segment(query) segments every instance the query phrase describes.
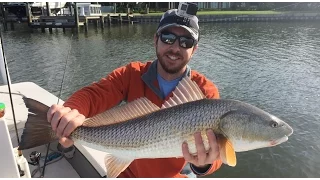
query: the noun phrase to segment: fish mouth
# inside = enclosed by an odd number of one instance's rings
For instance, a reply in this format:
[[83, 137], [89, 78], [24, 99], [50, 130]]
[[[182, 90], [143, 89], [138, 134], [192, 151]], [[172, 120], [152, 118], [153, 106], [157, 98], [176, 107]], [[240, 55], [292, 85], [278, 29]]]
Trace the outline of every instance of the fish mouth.
[[287, 141], [288, 140], [288, 136], [286, 134], [285, 136], [279, 139], [270, 141], [270, 146], [275, 146]]
[[291, 136], [293, 134], [293, 130], [290, 126], [289, 128], [288, 131], [289, 129], [288, 133], [281, 138], [275, 140], [271, 140], [270, 142], [270, 146], [274, 146], [278, 145], [287, 141], [289, 136]]

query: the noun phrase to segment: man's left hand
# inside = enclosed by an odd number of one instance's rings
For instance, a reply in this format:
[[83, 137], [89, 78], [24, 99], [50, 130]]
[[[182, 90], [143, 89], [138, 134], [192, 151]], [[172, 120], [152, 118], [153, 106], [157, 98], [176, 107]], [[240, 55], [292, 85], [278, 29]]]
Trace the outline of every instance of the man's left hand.
[[218, 159], [220, 155], [219, 152], [219, 147], [217, 143], [216, 137], [211, 129], [207, 131], [208, 142], [210, 147], [208, 151], [209, 152], [206, 152], [204, 144], [200, 132], [198, 132], [194, 134], [197, 153], [198, 154], [194, 155], [190, 154], [188, 147], [188, 145], [186, 142], [182, 144], [182, 149], [183, 155], [186, 161], [200, 168], [208, 165], [213, 163], [214, 161]]

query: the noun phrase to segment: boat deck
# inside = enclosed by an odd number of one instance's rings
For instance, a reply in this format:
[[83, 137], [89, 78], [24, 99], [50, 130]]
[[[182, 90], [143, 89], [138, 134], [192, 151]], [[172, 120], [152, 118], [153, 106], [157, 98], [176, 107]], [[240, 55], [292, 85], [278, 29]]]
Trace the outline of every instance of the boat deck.
[[[56, 162], [46, 166], [44, 177], [51, 178], [62, 178], [70, 177], [68, 178], [89, 177], [105, 177], [104, 153], [79, 144], [75, 144], [76, 151], [72, 159], [64, 158]], [[23, 82], [10, 85], [11, 87], [14, 111], [16, 119], [19, 138], [20, 138], [26, 121], [28, 112], [25, 106], [20, 93], [27, 97], [32, 98], [49, 106], [57, 102], [58, 98], [44, 89], [31, 82]], [[15, 148], [18, 146], [13, 117], [12, 112], [8, 88], [7, 84], [0, 86], [0, 101], [6, 104], [6, 113], [4, 118], [7, 125], [12, 143], [12, 147]], [[32, 151], [37, 151], [41, 153], [41, 156], [45, 156], [47, 148], [45, 145], [22, 151], [27, 161], [30, 161], [29, 156]], [[50, 145], [50, 149], [49, 153], [57, 149], [58, 142], [55, 142]], [[37, 168], [37, 166], [29, 165], [30, 173]], [[33, 177], [39, 177], [40, 173], [39, 172]], [[63, 100], [59, 100], [59, 104], [63, 104]], [[43, 160], [39, 162], [42, 166], [44, 161]], [[87, 170], [91, 168], [91, 171]]]

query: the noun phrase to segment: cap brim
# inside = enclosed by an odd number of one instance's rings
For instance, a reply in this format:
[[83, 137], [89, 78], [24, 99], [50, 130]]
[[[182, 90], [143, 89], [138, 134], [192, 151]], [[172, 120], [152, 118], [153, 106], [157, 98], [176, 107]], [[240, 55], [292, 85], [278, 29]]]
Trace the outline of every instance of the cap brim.
[[159, 33], [164, 30], [170, 27], [181, 27], [187, 30], [195, 40], [198, 40], [198, 36], [193, 29], [187, 26], [179, 24], [174, 23], [172, 24], [168, 24], [161, 27], [157, 30], [157, 33]]

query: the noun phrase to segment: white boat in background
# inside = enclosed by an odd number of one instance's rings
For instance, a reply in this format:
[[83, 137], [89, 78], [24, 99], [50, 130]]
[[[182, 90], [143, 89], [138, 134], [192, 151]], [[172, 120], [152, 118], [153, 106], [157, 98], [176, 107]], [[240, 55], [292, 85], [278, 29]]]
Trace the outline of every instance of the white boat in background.
[[[9, 17], [10, 15], [14, 15], [19, 19], [21, 19], [26, 17], [26, 3], [22, 2], [8, 2], [3, 5], [3, 7], [7, 10]], [[46, 8], [47, 10], [46, 2], [29, 2], [32, 15], [36, 16], [45, 15], [46, 15]], [[64, 9], [68, 9], [66, 7], [67, 2], [49, 2], [48, 1], [51, 14], [58, 15], [63, 13], [64, 14], [65, 14]]]
[[[65, 8], [66, 2], [48, 2], [51, 14], [56, 14], [54, 15], [62, 14], [63, 9]], [[47, 8], [46, 3], [47, 2], [32, 2], [34, 3], [30, 4], [31, 11], [35, 16], [37, 8], [38, 10], [37, 14], [41, 12], [41, 15], [45, 15], [46, 14], [45, 12]]]
[[[60, 9], [64, 7], [66, 3], [67, 2], [49, 2], [49, 5], [50, 9], [56, 9], [60, 8]], [[46, 7], [46, 2], [33, 2], [31, 5], [31, 7]]]
[[[49, 2], [50, 9], [51, 8], [63, 8], [65, 6], [66, 2]], [[32, 8], [33, 7], [44, 7], [46, 6], [46, 2], [29, 2]], [[21, 5], [19, 6], [23, 6], [27, 3], [21, 2], [7, 2], [6, 5], [16, 6]]]

